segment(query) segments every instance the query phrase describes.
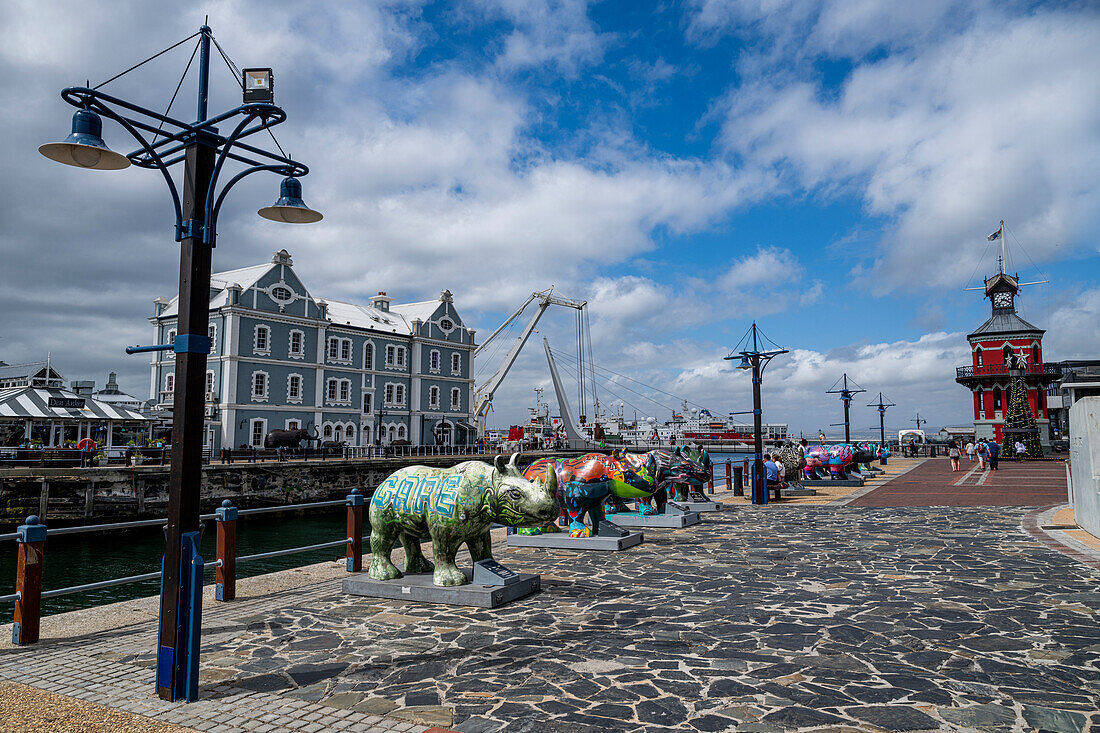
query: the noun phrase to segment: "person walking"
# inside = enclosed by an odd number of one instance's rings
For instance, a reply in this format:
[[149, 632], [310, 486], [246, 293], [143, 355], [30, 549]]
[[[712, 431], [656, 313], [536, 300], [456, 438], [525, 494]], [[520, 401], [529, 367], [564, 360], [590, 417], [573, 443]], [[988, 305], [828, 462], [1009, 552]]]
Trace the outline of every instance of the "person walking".
[[976, 460], [975, 450], [975, 446], [973, 441], [968, 441], [965, 447], [965, 450], [970, 461], [973, 462]]
[[985, 470], [986, 466], [986, 460], [988, 457], [988, 449], [985, 441], [979, 440], [975, 449], [979, 470]]
[[958, 472], [960, 469], [961, 452], [956, 442], [953, 439], [948, 446], [948, 456], [950, 459], [952, 472]]
[[987, 449], [989, 457], [989, 467], [991, 472], [997, 471], [998, 467], [1000, 451], [1000, 447], [995, 441], [990, 441], [987, 445]]
[[1026, 454], [1026, 446], [1021, 440], [1017, 440], [1014, 445], [1014, 447], [1016, 462], [1021, 462]]

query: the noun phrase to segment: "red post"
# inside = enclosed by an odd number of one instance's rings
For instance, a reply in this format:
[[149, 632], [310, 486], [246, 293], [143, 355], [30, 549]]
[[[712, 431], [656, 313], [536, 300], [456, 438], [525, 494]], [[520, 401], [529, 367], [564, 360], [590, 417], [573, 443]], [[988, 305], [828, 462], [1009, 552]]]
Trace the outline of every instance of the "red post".
[[24, 524], [17, 528], [17, 542], [18, 550], [16, 588], [19, 597], [15, 604], [12, 638], [13, 644], [20, 645], [32, 644], [39, 640], [40, 628], [42, 582], [42, 572], [46, 534], [46, 528], [36, 515], [30, 515]]
[[726, 474], [725, 478], [727, 491], [732, 491], [732, 464], [731, 459], [726, 459]]
[[236, 531], [238, 515], [238, 509], [227, 499], [222, 502], [222, 506], [215, 510], [217, 527], [216, 544], [216, 554], [221, 563], [215, 570], [215, 600], [222, 601], [230, 601], [235, 599], [236, 564]]
[[362, 572], [363, 542], [363, 511], [365, 498], [356, 487], [346, 498], [347, 514], [347, 537], [351, 540], [347, 544], [347, 553], [346, 568], [348, 572]]

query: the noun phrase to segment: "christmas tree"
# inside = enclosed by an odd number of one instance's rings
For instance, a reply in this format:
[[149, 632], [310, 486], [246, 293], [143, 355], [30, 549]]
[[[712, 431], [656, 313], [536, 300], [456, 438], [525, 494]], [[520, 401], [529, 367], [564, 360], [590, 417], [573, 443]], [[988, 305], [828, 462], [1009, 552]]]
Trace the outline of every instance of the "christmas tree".
[[1041, 458], [1043, 454], [1035, 419], [1027, 398], [1027, 389], [1022, 370], [1013, 370], [1009, 391], [1010, 395], [1008, 412], [1005, 422], [1005, 428], [1014, 429], [1026, 429], [1030, 431], [1025, 433], [1003, 431], [1002, 456], [1006, 458], [1015, 456], [1015, 444], [1017, 440], [1022, 441], [1026, 447], [1026, 458]]

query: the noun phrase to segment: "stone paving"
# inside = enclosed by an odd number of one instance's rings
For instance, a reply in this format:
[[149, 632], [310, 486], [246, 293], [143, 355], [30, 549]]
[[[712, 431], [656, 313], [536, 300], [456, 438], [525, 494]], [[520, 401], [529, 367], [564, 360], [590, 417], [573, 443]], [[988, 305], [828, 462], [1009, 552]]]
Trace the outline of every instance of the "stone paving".
[[496, 611], [345, 597], [333, 579], [239, 603], [209, 606], [204, 614], [203, 701], [170, 707], [151, 694], [154, 624], [28, 649], [0, 652], [0, 676], [200, 729], [235, 730], [415, 730], [431, 725], [464, 732], [596, 731], [969, 730], [1100, 730], [1100, 573], [1046, 547], [1020, 528], [1026, 509], [1009, 507], [863, 509], [771, 506], [730, 508], [684, 530], [651, 530], [644, 544], [621, 553], [577, 553], [496, 546], [497, 557], [516, 570], [543, 573], [543, 592]]

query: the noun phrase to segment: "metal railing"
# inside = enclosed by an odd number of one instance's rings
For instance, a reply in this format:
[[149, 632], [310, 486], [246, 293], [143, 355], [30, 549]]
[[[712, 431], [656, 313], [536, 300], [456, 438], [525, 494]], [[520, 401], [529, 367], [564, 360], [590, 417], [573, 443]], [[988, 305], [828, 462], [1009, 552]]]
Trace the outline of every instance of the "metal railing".
[[[992, 376], [1007, 375], [1011, 372], [1006, 364], [988, 364], [978, 366], [970, 365], [956, 368], [957, 379], [981, 376]], [[1062, 367], [1058, 364], [1041, 364], [1028, 364], [1024, 370], [1025, 376], [1032, 375], [1052, 375], [1056, 376], [1062, 374]]]
[[[214, 513], [200, 515], [200, 521], [215, 520], [217, 525], [216, 560], [203, 564], [202, 571], [215, 570], [215, 600], [228, 601], [235, 597], [236, 564], [256, 561], [331, 548], [346, 547], [348, 572], [362, 570], [363, 509], [366, 497], [357, 489], [353, 489], [345, 499], [238, 510], [227, 499]], [[167, 519], [143, 520], [51, 529], [41, 524], [37, 517], [32, 515], [15, 533], [0, 535], [0, 541], [15, 540], [20, 557], [15, 593], [0, 596], [0, 603], [15, 602], [15, 621], [12, 641], [18, 645], [37, 642], [40, 622], [40, 602], [45, 599], [159, 579], [163, 573], [159, 571], [42, 591], [41, 576], [46, 540], [49, 536], [70, 535], [167, 525]], [[330, 507], [346, 506], [348, 510], [347, 536], [342, 539], [236, 557], [236, 521], [241, 516]]]

